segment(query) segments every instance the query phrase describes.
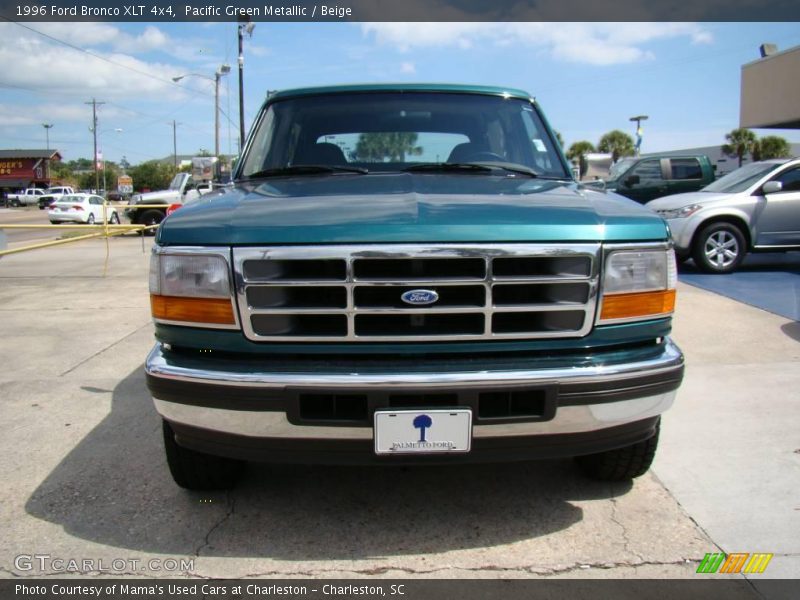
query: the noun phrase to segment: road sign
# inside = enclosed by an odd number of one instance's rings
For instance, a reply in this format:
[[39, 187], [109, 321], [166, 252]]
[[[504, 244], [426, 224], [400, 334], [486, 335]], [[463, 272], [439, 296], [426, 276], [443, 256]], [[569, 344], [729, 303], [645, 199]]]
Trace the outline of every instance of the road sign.
[[133, 194], [133, 184], [132, 177], [125, 175], [118, 176], [117, 188], [120, 193], [127, 194]]

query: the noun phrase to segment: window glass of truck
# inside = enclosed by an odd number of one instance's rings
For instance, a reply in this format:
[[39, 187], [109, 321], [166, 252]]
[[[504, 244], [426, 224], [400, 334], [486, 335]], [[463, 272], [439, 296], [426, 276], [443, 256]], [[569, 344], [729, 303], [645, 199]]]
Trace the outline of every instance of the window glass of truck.
[[476, 163], [520, 165], [543, 177], [570, 178], [538, 113], [529, 101], [496, 95], [407, 92], [372, 92], [300, 97], [277, 101], [267, 106], [254, 134], [238, 176], [246, 178], [266, 170], [308, 165], [361, 167], [373, 172], [396, 172], [425, 163]]
[[670, 159], [671, 167], [671, 179], [676, 180], [685, 180], [702, 179], [702, 170], [698, 160], [694, 158], [680, 158], [678, 159]]

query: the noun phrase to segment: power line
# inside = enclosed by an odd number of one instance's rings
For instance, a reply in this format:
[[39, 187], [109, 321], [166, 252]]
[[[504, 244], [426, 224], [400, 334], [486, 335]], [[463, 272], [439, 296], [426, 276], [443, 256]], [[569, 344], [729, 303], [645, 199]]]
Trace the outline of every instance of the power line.
[[167, 84], [176, 86], [186, 90], [211, 96], [210, 94], [199, 92], [190, 88], [168, 79], [164, 79], [155, 75], [115, 61], [63, 40], [28, 26], [19, 22], [13, 21], [6, 17], [0, 17], [5, 20], [55, 42], [113, 65]]

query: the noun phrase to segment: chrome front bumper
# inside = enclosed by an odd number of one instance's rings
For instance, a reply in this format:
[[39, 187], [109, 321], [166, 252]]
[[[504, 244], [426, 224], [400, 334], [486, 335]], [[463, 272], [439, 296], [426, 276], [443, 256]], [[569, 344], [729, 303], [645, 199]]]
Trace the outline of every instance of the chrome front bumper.
[[[252, 395], [275, 396], [298, 389], [320, 393], [341, 390], [396, 390], [420, 392], [476, 388], [487, 390], [500, 390], [528, 385], [551, 385], [559, 389], [559, 400], [553, 419], [542, 421], [475, 424], [473, 430], [474, 439], [531, 436], [542, 436], [592, 432], [656, 417], [672, 405], [683, 370], [683, 355], [675, 344], [666, 338], [659, 354], [644, 360], [620, 364], [527, 370], [473, 370], [457, 372], [415, 373], [326, 373], [314, 372], [296, 373], [215, 369], [215, 359], [205, 360], [203, 369], [182, 365], [168, 356], [160, 344], [156, 345], [147, 358], [145, 367], [158, 413], [172, 424], [253, 439], [371, 440], [372, 428], [363, 426], [358, 427], [299, 424], [291, 422], [285, 411], [267, 407], [254, 408], [252, 399], [248, 405], [226, 407], [225, 390], [238, 393], [244, 389]], [[189, 396], [199, 383], [222, 391], [213, 406], [199, 404]], [[160, 383], [176, 386], [187, 384], [186, 398], [159, 398], [158, 387]], [[649, 377], [671, 381], [669, 388], [659, 390], [656, 384], [626, 387], [626, 383], [645, 380]], [[571, 396], [581, 401], [567, 401], [563, 390], [580, 389]], [[609, 392], [616, 393], [619, 399], [610, 398]]]

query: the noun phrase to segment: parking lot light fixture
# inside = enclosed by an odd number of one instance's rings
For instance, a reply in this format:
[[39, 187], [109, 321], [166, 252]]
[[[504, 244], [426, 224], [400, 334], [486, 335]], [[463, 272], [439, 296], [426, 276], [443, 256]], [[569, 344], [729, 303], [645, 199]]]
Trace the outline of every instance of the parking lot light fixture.
[[197, 77], [214, 82], [215, 88], [215, 139], [214, 152], [215, 156], [219, 157], [219, 87], [221, 77], [230, 73], [230, 65], [222, 63], [216, 71], [214, 78], [209, 77], [198, 73], [190, 73], [183, 75], [172, 77], [172, 81], [176, 83], [189, 76]]

